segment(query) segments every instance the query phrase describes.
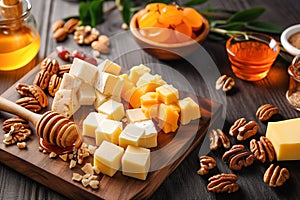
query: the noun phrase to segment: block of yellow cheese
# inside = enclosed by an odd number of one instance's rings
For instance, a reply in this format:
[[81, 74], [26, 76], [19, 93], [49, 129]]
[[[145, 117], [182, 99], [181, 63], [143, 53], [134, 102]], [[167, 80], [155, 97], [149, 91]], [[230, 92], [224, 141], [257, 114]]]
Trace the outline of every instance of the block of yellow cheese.
[[104, 114], [108, 115], [109, 120], [110, 119], [119, 121], [120, 120], [125, 116], [125, 113], [123, 104], [112, 99], [109, 99], [109, 100], [105, 102], [97, 108], [97, 111]]
[[276, 157], [278, 161], [289, 160], [299, 160], [300, 158], [300, 118], [294, 118], [296, 119], [291, 119], [282, 121], [274, 122], [269, 122], [267, 126], [266, 135], [266, 137], [270, 140], [274, 147], [276, 155]]
[[121, 67], [117, 64], [113, 62], [108, 59], [106, 59], [98, 65], [98, 72], [104, 72], [109, 73], [114, 75], [118, 75], [120, 72], [121, 71]]
[[127, 109], [126, 112], [126, 116], [129, 123], [137, 122], [139, 121], [143, 121], [149, 119], [144, 113], [141, 108], [136, 108], [134, 109]]
[[120, 135], [119, 138], [119, 145], [125, 148], [129, 145], [138, 146], [140, 146], [140, 142], [142, 137], [144, 137], [145, 133], [145, 130], [142, 128], [138, 127], [133, 124], [128, 124], [124, 129]]
[[193, 120], [197, 119], [201, 117], [201, 114], [199, 106], [192, 98], [188, 97], [187, 97], [182, 100], [179, 100], [180, 112], [181, 110], [180, 116], [180, 120], [181, 124], [185, 125], [189, 123], [190, 123], [191, 120]]
[[95, 166], [99, 169], [101, 173], [105, 174], [111, 177], [118, 171], [121, 166], [121, 161], [124, 151], [124, 149], [112, 143], [105, 141], [103, 141], [99, 147], [96, 150], [94, 154], [94, 166]]
[[178, 90], [171, 85], [166, 84], [161, 86], [155, 89], [158, 94], [158, 100], [160, 100], [164, 103], [166, 104], [170, 104], [178, 101], [179, 96], [178, 91]]
[[122, 163], [122, 174], [128, 176], [142, 180], [146, 180], [147, 176], [150, 166], [150, 150], [145, 148], [139, 147], [137, 147], [129, 145], [126, 149], [121, 161]]
[[98, 72], [98, 68], [92, 64], [77, 58], [74, 58], [74, 59], [69, 72], [70, 74], [75, 76], [79, 78], [83, 81], [91, 85], [94, 85], [94, 82]]
[[108, 119], [105, 119], [101, 121], [101, 122], [98, 126], [95, 131], [96, 139], [96, 145], [97, 145], [101, 144], [103, 140], [109, 141], [115, 144], [118, 144], [119, 142], [119, 136], [121, 133], [123, 128], [122, 126], [122, 122]]
[[[84, 120], [83, 123], [83, 129], [82, 134], [85, 136], [87, 136], [95, 138], [95, 131], [101, 122], [105, 119], [107, 119], [107, 115], [95, 112], [90, 112]], [[98, 145], [100, 144], [99, 142]]]
[[135, 85], [136, 83], [141, 76], [145, 73], [149, 73], [151, 70], [151, 69], [142, 64], [140, 64], [140, 65], [132, 67], [130, 70], [129, 78]]

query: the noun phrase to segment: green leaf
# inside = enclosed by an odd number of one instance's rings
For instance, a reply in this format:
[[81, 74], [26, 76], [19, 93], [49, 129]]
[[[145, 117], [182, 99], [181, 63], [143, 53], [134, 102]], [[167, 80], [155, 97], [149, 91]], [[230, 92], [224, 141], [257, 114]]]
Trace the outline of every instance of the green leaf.
[[89, 7], [91, 22], [91, 26], [94, 27], [98, 24], [100, 24], [103, 20], [103, 6], [104, 0], [94, 0], [90, 3], [90, 7]]
[[276, 24], [269, 22], [260, 21], [257, 21], [253, 22], [249, 22], [245, 24], [245, 27], [251, 30], [260, 32], [271, 33], [279, 34], [282, 33], [283, 29], [283, 28]]
[[209, 39], [216, 41], [224, 41], [226, 38], [223, 36], [218, 34], [210, 33], [208, 36]]
[[246, 23], [242, 22], [233, 22], [231, 23], [227, 23], [223, 25], [219, 25], [218, 28], [220, 28], [228, 30], [236, 30], [238, 29]]
[[170, 0], [149, 0], [149, 2], [148, 0], [146, 4], [153, 3], [163, 3], [168, 4], [172, 1]]
[[89, 25], [91, 20], [90, 15], [89, 8], [89, 4], [90, 3], [81, 1], [79, 5], [79, 17], [82, 22], [82, 25]]
[[190, 6], [202, 4], [206, 2], [208, 0], [191, 0], [183, 4], [185, 6]]
[[123, 3], [123, 8], [121, 13], [122, 15], [123, 21], [128, 25], [129, 25], [131, 17], [133, 16], [134, 12], [132, 12], [132, 9], [134, 6], [133, 2], [129, 0], [125, 0]]
[[259, 17], [265, 10], [265, 9], [261, 7], [258, 7], [254, 8], [248, 9], [241, 11], [240, 11], [230, 17], [227, 21], [227, 23], [236, 22], [248, 22], [253, 20]]

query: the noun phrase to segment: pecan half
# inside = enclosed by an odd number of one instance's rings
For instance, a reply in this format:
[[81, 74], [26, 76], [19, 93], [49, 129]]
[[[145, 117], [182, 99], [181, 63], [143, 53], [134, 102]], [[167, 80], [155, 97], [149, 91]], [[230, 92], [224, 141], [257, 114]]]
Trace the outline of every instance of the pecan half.
[[11, 126], [11, 130], [7, 133], [4, 135], [4, 139], [3, 142], [5, 145], [9, 145], [26, 140], [31, 134], [31, 130], [27, 128], [24, 128], [23, 124], [17, 123], [16, 123]]
[[237, 140], [242, 141], [247, 139], [253, 136], [257, 133], [258, 129], [258, 124], [254, 121], [249, 121], [248, 123], [240, 127], [238, 130]]
[[43, 91], [46, 87], [47, 88], [50, 78], [50, 75], [48, 71], [44, 70], [43, 70], [38, 73], [37, 74], [34, 80], [33, 84], [39, 86]]
[[273, 164], [271, 164], [267, 170], [265, 172], [263, 179], [264, 183], [269, 184], [270, 187], [275, 187], [282, 186], [285, 182], [288, 178], [289, 180], [290, 175], [289, 171], [285, 168], [280, 168], [280, 166], [276, 166]]
[[33, 112], [37, 112], [41, 110], [42, 108], [39, 102], [33, 97], [24, 97], [19, 99], [16, 101], [16, 105], [17, 104]]
[[217, 193], [221, 193], [225, 192], [230, 193], [236, 192], [239, 188], [239, 186], [236, 182], [237, 180], [237, 176], [234, 174], [227, 174], [221, 173], [223, 174], [218, 174], [213, 176], [208, 179], [209, 183], [207, 186], [208, 191]]
[[243, 166], [244, 167], [250, 166], [254, 161], [255, 157], [247, 151], [245, 149], [244, 145], [233, 145], [231, 149], [225, 152], [222, 157], [222, 160], [229, 163], [229, 168], [233, 170], [241, 170]]
[[199, 158], [200, 164], [200, 168], [197, 172], [199, 175], [203, 175], [208, 174], [210, 170], [214, 168], [216, 166], [216, 162], [214, 158], [209, 156], [201, 156]]
[[77, 44], [90, 44], [94, 41], [98, 39], [99, 33], [99, 31], [95, 28], [90, 27], [92, 26], [81, 26], [77, 27], [75, 32], [74, 33], [74, 39]]
[[261, 136], [260, 139], [260, 141], [255, 140], [257, 139], [252, 139], [250, 142], [250, 150], [256, 158], [257, 159], [263, 163], [267, 160], [268, 157], [269, 162], [272, 162], [274, 160], [275, 156], [275, 151], [273, 146], [271, 142], [267, 137], [263, 136]]
[[223, 131], [219, 129], [215, 130], [212, 130], [210, 133], [210, 148], [211, 150], [215, 150], [222, 146], [227, 149], [230, 148], [230, 142], [229, 138], [225, 135]]
[[57, 73], [59, 69], [59, 65], [57, 60], [56, 59], [46, 58], [41, 62], [40, 68], [42, 71], [45, 70], [49, 72], [49, 76], [53, 76], [52, 75]]
[[279, 112], [279, 110], [276, 106], [269, 104], [263, 104], [265, 105], [261, 105], [257, 110], [256, 115], [259, 119], [259, 120], [264, 121], [269, 120], [271, 117]]
[[3, 122], [2, 130], [3, 128], [3, 131], [8, 132], [11, 130], [11, 126], [13, 126], [15, 124], [22, 124], [23, 127], [29, 129], [30, 125], [29, 127], [28, 121], [25, 120], [25, 119], [18, 117], [15, 117], [7, 119]]
[[48, 91], [51, 96], [54, 97], [56, 92], [57, 92], [60, 86], [62, 79], [63, 78], [57, 75], [58, 74], [53, 74], [50, 79], [48, 87]]
[[232, 88], [235, 84], [235, 82], [233, 78], [229, 76], [225, 75], [223, 75], [217, 79], [216, 84], [216, 89], [218, 90], [222, 89], [225, 93], [226, 92], [232, 89]]
[[47, 107], [48, 105], [48, 99], [46, 94], [45, 93], [39, 86], [35, 85], [30, 85], [29, 87], [29, 91], [33, 96], [38, 101], [42, 107], [43, 108]]
[[70, 70], [72, 64], [66, 64], [64, 65], [60, 65], [59, 68], [58, 75], [62, 77], [64, 73], [68, 73]]
[[29, 90], [29, 85], [24, 83], [17, 83], [16, 88], [17, 92], [22, 96], [27, 96], [31, 97], [32, 95]]
[[239, 120], [238, 118], [230, 128], [229, 133], [231, 136], [237, 136], [238, 134], [238, 129], [247, 123], [246, 119], [244, 118], [239, 118]]

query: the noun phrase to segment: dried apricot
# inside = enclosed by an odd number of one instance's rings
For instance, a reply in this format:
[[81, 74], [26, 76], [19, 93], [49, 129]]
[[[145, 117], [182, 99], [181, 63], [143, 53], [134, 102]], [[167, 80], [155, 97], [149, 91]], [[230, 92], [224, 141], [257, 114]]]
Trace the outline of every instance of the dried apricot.
[[188, 24], [193, 28], [191, 29], [196, 30], [200, 29], [203, 23], [201, 15], [193, 8], [187, 7], [182, 9], [184, 10], [182, 11], [183, 15], [183, 21], [187, 24]]
[[155, 27], [158, 22], [158, 19], [160, 16], [158, 12], [148, 12], [140, 18], [139, 23], [139, 27], [142, 28]]
[[145, 10], [148, 12], [156, 11], [161, 12], [162, 8], [163, 8], [168, 5], [164, 4], [165, 3], [151, 3], [149, 4], [145, 7]]
[[179, 42], [183, 42], [191, 39], [192, 35], [192, 28], [189, 24], [183, 23], [180, 24], [174, 27], [175, 32], [175, 36]]
[[158, 20], [159, 20], [160, 23], [165, 24], [173, 25], [175, 26], [181, 23], [183, 18], [183, 14], [182, 9], [175, 5], [167, 5], [162, 9]]

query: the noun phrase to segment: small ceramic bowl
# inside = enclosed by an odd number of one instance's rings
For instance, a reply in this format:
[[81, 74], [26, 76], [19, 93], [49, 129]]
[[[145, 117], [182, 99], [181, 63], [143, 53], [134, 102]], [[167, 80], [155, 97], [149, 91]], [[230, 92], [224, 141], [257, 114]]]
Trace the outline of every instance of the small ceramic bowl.
[[289, 38], [294, 34], [298, 32], [300, 32], [300, 24], [296, 24], [298, 25], [294, 25], [290, 27], [289, 27], [283, 31], [280, 38], [282, 46], [287, 50], [287, 52], [294, 56], [297, 56], [295, 55], [300, 54], [300, 49], [299, 49], [294, 46], [289, 42]]
[[142, 35], [138, 27], [137, 16], [143, 11], [141, 10], [133, 16], [130, 22], [130, 29], [133, 37], [138, 44], [148, 53], [154, 56], [159, 59], [164, 60], [174, 60], [182, 58], [184, 56], [186, 56], [195, 51], [199, 46], [206, 38], [209, 32], [209, 24], [205, 17], [202, 16], [203, 20], [203, 24], [201, 28], [198, 32], [195, 39], [191, 39], [185, 42], [177, 43], [163, 43], [154, 41], [149, 39]]

